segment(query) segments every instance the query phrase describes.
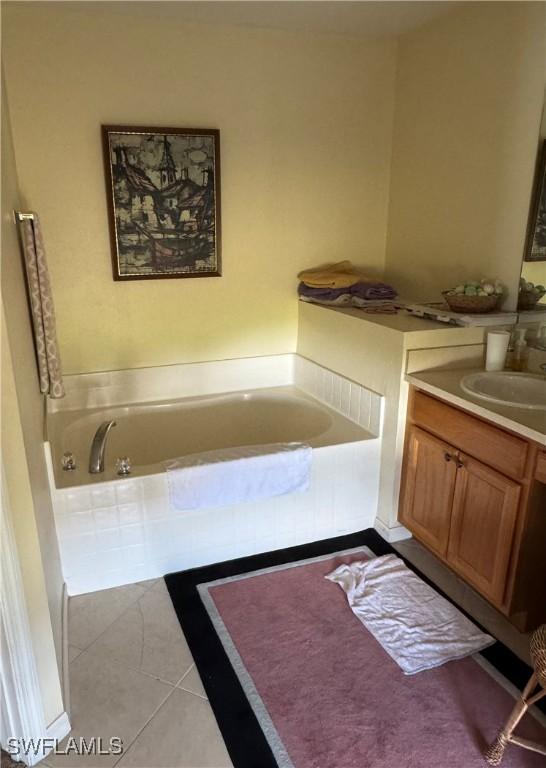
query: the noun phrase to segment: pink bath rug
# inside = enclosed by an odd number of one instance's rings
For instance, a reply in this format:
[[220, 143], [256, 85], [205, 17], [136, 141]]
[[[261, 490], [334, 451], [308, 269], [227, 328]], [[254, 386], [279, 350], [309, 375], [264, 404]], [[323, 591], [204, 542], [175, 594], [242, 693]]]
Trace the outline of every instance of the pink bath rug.
[[[286, 563], [250, 573], [241, 574], [199, 585], [198, 589], [209, 616], [273, 754], [279, 768], [484, 768], [483, 749], [493, 740], [515, 703], [507, 683], [479, 656], [462, 659], [407, 677], [347, 606], [345, 593], [324, 577], [340, 565], [374, 554], [362, 547], [354, 551], [332, 554], [297, 563]], [[502, 765], [506, 768], [545, 768], [544, 757], [509, 745]], [[546, 729], [529, 715], [520, 726], [521, 735], [539, 741], [546, 740]]]

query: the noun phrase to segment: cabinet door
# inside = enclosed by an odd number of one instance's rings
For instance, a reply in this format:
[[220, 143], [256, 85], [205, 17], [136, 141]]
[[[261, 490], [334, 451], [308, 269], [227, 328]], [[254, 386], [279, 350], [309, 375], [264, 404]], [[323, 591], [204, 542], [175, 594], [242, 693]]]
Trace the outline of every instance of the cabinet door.
[[415, 426], [411, 426], [408, 436], [401, 516], [402, 523], [421, 541], [431, 549], [442, 556], [446, 556], [450, 527], [451, 511], [456, 475], [455, 451], [451, 446]]
[[503, 602], [518, 511], [521, 486], [487, 466], [461, 453], [456, 480], [448, 554], [448, 562], [456, 571], [487, 598], [500, 607]]

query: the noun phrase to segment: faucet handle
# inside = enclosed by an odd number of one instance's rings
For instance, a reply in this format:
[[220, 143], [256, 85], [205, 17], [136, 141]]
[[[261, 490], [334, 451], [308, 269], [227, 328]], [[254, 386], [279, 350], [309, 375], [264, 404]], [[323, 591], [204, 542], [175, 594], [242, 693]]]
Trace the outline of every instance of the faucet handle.
[[76, 462], [73, 452], [68, 451], [63, 454], [61, 461], [61, 464], [63, 471], [72, 471], [76, 469]]
[[118, 476], [125, 476], [130, 474], [132, 469], [130, 457], [119, 457], [116, 461], [116, 467]]

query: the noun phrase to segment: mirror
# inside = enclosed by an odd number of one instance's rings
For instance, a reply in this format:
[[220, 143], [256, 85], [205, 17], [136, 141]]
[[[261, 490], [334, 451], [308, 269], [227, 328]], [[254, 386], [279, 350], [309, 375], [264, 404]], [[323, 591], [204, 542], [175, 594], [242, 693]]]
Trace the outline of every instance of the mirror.
[[[546, 98], [542, 119], [535, 177], [524, 256], [522, 264], [518, 308], [521, 313], [536, 311], [545, 312], [546, 320], [546, 291], [543, 295], [541, 289], [546, 287]], [[524, 316], [519, 319], [525, 320]]]

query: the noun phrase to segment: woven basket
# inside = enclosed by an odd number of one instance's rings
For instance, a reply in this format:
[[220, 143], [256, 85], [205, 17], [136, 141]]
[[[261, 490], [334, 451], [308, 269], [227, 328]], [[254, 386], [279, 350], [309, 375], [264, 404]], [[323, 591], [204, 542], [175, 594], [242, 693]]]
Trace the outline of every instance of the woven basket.
[[530, 310], [534, 308], [540, 299], [544, 296], [546, 292], [528, 291], [520, 291], [518, 297], [518, 310]]
[[460, 313], [473, 314], [480, 314], [490, 312], [494, 310], [502, 296], [497, 294], [482, 296], [472, 296], [461, 294], [450, 294], [443, 292], [442, 294], [446, 302], [452, 311]]
[[532, 633], [530, 644], [530, 652], [535, 673], [541, 685], [546, 689], [546, 624], [543, 624]]

